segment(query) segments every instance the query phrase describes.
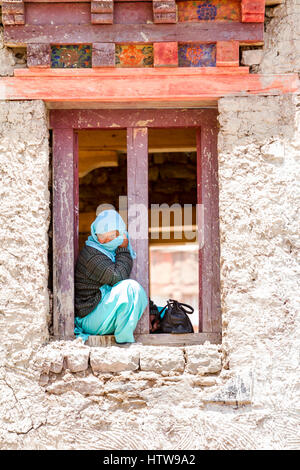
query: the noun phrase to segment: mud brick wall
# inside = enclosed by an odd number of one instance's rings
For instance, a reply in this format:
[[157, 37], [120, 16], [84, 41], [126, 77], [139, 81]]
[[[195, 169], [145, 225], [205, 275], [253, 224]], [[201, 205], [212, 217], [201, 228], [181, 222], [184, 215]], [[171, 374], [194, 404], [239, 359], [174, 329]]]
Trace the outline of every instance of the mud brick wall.
[[[49, 217], [48, 166], [49, 154], [47, 114], [42, 101], [0, 102], [0, 384], [0, 449], [300, 449], [298, 405], [299, 321], [297, 315], [299, 284], [299, 216], [296, 211], [299, 206], [300, 115], [299, 96], [265, 96], [251, 96], [222, 98], [219, 103], [219, 163], [223, 342], [219, 347], [207, 344], [180, 348], [134, 346], [129, 348], [93, 348], [83, 345], [80, 340], [67, 342], [49, 341], [47, 318], [49, 311], [47, 258]], [[276, 14], [267, 25], [266, 55], [261, 64], [263, 73], [299, 71], [297, 37], [298, 6], [296, 0], [290, 0], [273, 10]], [[12, 74], [13, 57], [2, 49], [1, 75]]]

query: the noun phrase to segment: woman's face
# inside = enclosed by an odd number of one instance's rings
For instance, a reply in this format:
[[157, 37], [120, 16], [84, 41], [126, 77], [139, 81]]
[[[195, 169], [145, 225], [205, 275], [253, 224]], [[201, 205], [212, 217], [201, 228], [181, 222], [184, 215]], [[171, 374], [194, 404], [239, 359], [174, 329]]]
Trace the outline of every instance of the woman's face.
[[113, 230], [115, 231], [106, 232], [101, 234], [97, 234], [98, 241], [103, 244], [103, 243], [107, 243], [111, 241], [119, 236], [119, 231], [117, 230]]

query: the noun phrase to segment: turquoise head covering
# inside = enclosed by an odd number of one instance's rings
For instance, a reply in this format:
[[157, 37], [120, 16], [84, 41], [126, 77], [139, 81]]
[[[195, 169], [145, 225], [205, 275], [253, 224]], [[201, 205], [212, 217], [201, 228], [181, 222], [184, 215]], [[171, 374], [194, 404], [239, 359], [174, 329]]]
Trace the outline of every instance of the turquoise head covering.
[[[128, 233], [126, 230], [126, 226], [122, 218], [119, 213], [114, 210], [105, 210], [99, 214], [94, 221], [91, 226], [91, 234], [86, 242], [85, 241], [86, 245], [94, 248], [102, 252], [110, 258], [114, 263], [115, 261], [116, 249], [123, 243], [124, 239], [123, 235], [126, 234], [128, 241], [128, 249], [133, 259], [136, 259], [136, 254], [132, 248], [129, 237]], [[119, 236], [109, 242], [105, 243], [101, 243], [98, 241], [97, 234], [108, 232], [118, 230], [120, 234]]]

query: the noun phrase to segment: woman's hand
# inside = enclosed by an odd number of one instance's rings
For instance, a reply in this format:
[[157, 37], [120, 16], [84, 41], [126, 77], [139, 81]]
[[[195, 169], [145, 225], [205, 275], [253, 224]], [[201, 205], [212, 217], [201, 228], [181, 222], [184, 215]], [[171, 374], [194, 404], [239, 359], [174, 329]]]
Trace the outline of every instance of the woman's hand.
[[160, 329], [160, 322], [157, 316], [158, 315], [151, 315], [150, 313], [149, 318], [149, 328], [151, 333], [153, 333], [157, 330]]
[[128, 245], [128, 240], [126, 235], [124, 232], [124, 236], [123, 234], [124, 238], [123, 243], [119, 246], [120, 248], [123, 247], [127, 247]]

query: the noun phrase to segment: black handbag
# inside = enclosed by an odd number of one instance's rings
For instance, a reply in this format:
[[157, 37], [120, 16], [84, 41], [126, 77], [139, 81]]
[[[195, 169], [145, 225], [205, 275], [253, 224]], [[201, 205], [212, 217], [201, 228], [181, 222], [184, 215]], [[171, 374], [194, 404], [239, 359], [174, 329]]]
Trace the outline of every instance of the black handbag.
[[[150, 332], [157, 333], [170, 333], [174, 334], [193, 333], [194, 331], [193, 326], [187, 314], [191, 314], [194, 312], [194, 308], [189, 305], [182, 303], [172, 299], [169, 299], [166, 305], [159, 313], [157, 308], [156, 321], [159, 321], [159, 327]], [[152, 316], [154, 312], [154, 308], [152, 308]], [[161, 318], [163, 312], [165, 312], [163, 318]]]

